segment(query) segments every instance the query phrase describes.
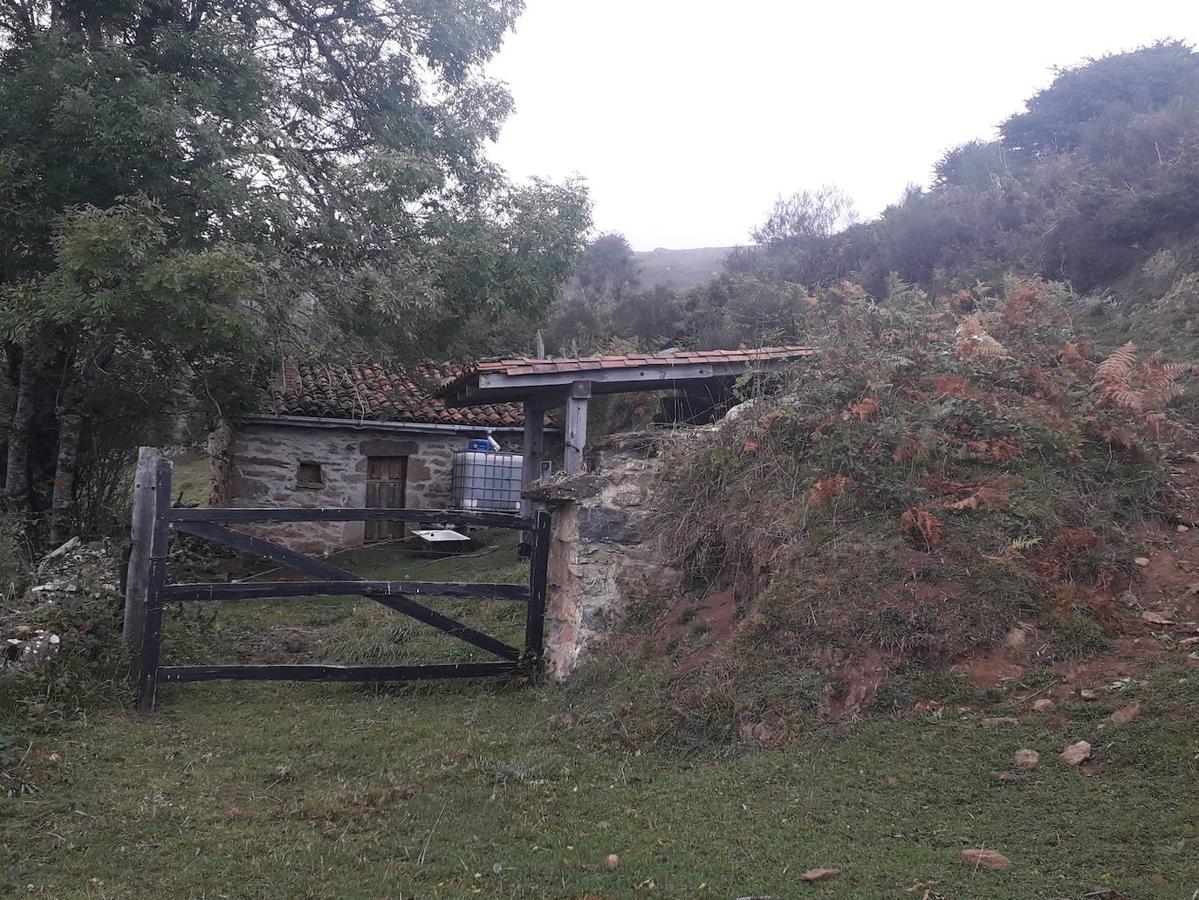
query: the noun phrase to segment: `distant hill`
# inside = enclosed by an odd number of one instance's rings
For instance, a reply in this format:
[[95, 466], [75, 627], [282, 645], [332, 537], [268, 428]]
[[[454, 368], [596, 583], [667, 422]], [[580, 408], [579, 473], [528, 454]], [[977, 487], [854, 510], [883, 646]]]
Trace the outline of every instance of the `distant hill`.
[[653, 251], [634, 252], [640, 278], [640, 287], [646, 291], [660, 285], [683, 291], [702, 285], [721, 272], [724, 259], [732, 251], [733, 247], [712, 247], [708, 248], [676, 249], [657, 248]]

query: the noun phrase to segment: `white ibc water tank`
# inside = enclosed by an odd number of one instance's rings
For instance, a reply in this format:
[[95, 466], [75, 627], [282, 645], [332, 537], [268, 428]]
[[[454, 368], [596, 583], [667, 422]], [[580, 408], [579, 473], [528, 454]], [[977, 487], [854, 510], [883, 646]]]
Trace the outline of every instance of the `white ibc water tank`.
[[455, 509], [514, 512], [520, 510], [522, 479], [523, 456], [520, 454], [467, 450], [455, 452], [453, 456], [452, 479], [452, 503]]

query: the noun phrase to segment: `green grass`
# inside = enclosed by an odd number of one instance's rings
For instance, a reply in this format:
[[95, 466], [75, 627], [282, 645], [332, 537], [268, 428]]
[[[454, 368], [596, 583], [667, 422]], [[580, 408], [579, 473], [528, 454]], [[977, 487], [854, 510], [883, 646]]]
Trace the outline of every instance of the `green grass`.
[[[934, 890], [952, 898], [1079, 897], [1089, 890], [1112, 889], [1137, 897], [1188, 897], [1199, 884], [1199, 727], [1199, 671], [1165, 669], [1137, 692], [1143, 715], [1119, 730], [1096, 719], [1059, 728], [1036, 716], [1021, 725], [988, 729], [945, 708], [938, 717], [871, 718], [846, 733], [831, 731], [784, 751], [686, 756], [654, 748], [624, 749], [599, 741], [585, 714], [574, 727], [555, 729], [549, 723], [579, 692], [549, 685], [441, 684], [380, 689], [349, 686], [220, 683], [163, 688], [159, 712], [145, 719], [127, 712], [99, 715], [35, 739], [19, 768], [38, 793], [0, 801], [0, 893], [48, 897], [509, 897], [740, 896], [901, 897], [916, 882], [939, 881]], [[243, 604], [218, 616], [234, 649], [253, 632], [286, 626], [362, 632], [362, 601]], [[353, 558], [355, 572], [515, 581], [509, 553], [422, 564], [373, 551]], [[1086, 737], [1103, 767], [1090, 778], [1056, 760], [1065, 743]], [[1014, 862], [1008, 872], [975, 872], [956, 858], [967, 847], [997, 848]], [[1015, 782], [998, 782], [992, 771], [1010, 767], [1013, 750], [1028, 746], [1042, 752], [1041, 767]], [[798, 874], [817, 865], [843, 868], [840, 878], [820, 885], [803, 885]]]
[[210, 462], [207, 454], [198, 450], [187, 450], [170, 458], [173, 465], [172, 482], [176, 495], [182, 492], [184, 504], [193, 504], [203, 507], [208, 506], [211, 483]]

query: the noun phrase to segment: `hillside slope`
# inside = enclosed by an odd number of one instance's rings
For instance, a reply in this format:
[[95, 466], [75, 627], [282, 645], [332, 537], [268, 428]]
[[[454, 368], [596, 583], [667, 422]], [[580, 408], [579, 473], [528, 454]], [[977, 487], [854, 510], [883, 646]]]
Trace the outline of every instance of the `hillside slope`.
[[[664, 448], [669, 462], [658, 513], [659, 536], [686, 577], [684, 593], [668, 604], [654, 598], [630, 617], [635, 655], [660, 660], [668, 688], [620, 724], [625, 734], [666, 728], [680, 740], [751, 738], [781, 744], [832, 719], [854, 718], [871, 709], [910, 709], [934, 680], [952, 672], [974, 673], [985, 686], [1038, 669], [1044, 682], [1069, 684], [1068, 671], [1111, 652], [1135, 657], [1135, 644], [1165, 622], [1189, 622], [1194, 610], [1174, 596], [1136, 597], [1144, 546], [1176, 523], [1180, 492], [1170, 479], [1172, 457], [1190, 450], [1194, 399], [1184, 391], [1194, 367], [1168, 364], [1129, 345], [1106, 357], [1073, 325], [1074, 294], [1061, 285], [1025, 279], [991, 292], [981, 288], [936, 301], [912, 287], [883, 304], [851, 285], [814, 295], [802, 326], [822, 352], [790, 382], [763, 392], [748, 411], [718, 428], [682, 434]], [[1144, 646], [1146, 659], [1162, 648]]]
[[706, 248], [678, 249], [657, 248], [651, 251], [634, 252], [634, 257], [641, 287], [646, 290], [663, 287], [682, 292], [688, 291], [701, 285], [720, 275], [725, 258], [733, 251], [733, 247], [710, 247]]

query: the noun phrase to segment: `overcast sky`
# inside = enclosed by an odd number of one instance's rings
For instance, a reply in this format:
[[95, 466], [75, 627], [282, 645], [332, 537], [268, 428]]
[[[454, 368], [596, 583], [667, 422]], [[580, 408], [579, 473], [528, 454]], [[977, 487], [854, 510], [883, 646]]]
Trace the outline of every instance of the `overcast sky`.
[[779, 194], [833, 182], [851, 193], [862, 216], [876, 215], [912, 181], [928, 183], [932, 166], [944, 151], [968, 139], [993, 136], [995, 126], [1052, 79], [1053, 68], [1172, 36], [1199, 44], [1199, 1], [1009, 0], [1002, 3], [742, 0], [527, 0], [527, 9], [490, 71], [509, 84], [517, 106], [492, 154], [515, 177], [584, 175], [591, 189], [597, 229], [623, 231], [638, 250], [743, 244]]

